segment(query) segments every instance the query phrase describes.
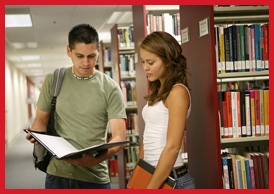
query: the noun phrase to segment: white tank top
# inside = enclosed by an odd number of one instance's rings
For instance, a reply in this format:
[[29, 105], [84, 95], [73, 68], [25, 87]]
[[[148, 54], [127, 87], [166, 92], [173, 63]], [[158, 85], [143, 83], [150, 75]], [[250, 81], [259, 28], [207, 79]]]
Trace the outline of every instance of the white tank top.
[[[165, 107], [162, 101], [159, 101], [152, 106], [148, 106], [148, 103], [145, 105], [142, 111], [142, 115], [145, 122], [145, 127], [143, 136], [144, 150], [144, 160], [154, 166], [157, 166], [160, 156], [163, 150], [166, 145], [167, 132], [169, 116], [169, 112], [167, 108]], [[183, 161], [181, 157], [181, 148], [178, 155], [178, 156], [174, 165], [174, 167], [182, 166], [183, 165]], [[191, 98], [190, 93], [187, 87], [182, 84], [175, 84], [173, 87], [177, 85], [181, 85], [185, 87], [187, 89], [189, 96], [190, 100], [190, 104], [189, 108], [187, 112], [187, 118], [189, 117], [191, 110]]]

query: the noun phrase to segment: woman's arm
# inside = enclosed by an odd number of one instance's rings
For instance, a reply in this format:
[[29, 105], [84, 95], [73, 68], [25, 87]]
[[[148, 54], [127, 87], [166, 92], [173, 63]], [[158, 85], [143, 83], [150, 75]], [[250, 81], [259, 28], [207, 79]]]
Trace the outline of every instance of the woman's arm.
[[182, 86], [175, 86], [171, 91], [167, 99], [165, 104], [168, 108], [169, 112], [169, 120], [167, 134], [167, 142], [165, 147], [162, 152], [155, 171], [150, 182], [147, 187], [149, 189], [158, 189], [168, 177], [172, 170], [175, 162], [178, 156], [179, 151], [181, 147], [187, 116], [187, 111], [189, 107], [190, 103], [189, 95], [187, 89]]

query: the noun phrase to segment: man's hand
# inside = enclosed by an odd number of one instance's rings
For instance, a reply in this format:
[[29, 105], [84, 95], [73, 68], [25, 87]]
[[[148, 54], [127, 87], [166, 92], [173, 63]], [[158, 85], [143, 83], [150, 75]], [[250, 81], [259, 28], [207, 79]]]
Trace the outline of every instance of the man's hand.
[[[39, 143], [32, 137], [30, 133], [27, 133], [26, 138], [27, 140], [34, 144], [38, 145]], [[30, 127], [26, 127], [27, 130], [30, 130]]]

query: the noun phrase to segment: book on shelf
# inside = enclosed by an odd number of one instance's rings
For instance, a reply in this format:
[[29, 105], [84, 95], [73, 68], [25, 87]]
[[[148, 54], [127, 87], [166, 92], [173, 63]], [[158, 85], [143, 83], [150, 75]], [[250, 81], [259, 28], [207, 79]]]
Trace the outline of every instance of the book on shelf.
[[261, 136], [269, 136], [269, 89], [252, 89], [250, 90], [238, 90], [222, 91], [218, 91], [218, 108], [220, 115], [220, 130], [221, 138], [236, 138], [247, 137], [254, 136], [252, 137]]
[[[133, 172], [129, 185], [130, 188], [135, 189], [145, 189], [150, 181], [155, 170], [155, 168], [144, 160], [140, 158]], [[174, 189], [177, 183], [177, 181], [171, 177], [169, 176], [167, 179], [160, 188], [161, 189]]]
[[265, 189], [269, 188], [269, 161], [268, 152], [264, 153], [256, 152], [244, 152], [244, 156], [253, 161], [249, 163], [251, 163], [254, 167], [254, 176], [255, 182], [253, 179], [252, 175], [251, 174], [251, 180], [254, 181], [255, 183], [256, 184], [252, 183], [252, 188], [261, 189]]
[[121, 141], [117, 142], [105, 143], [97, 145], [95, 145], [82, 149], [77, 149], [64, 138], [59, 136], [55, 136], [43, 134], [38, 133], [29, 131], [30, 130], [25, 130], [26, 133], [30, 133], [33, 138], [38, 142], [49, 152], [57, 159], [78, 158], [82, 157], [82, 154], [85, 153], [94, 155], [100, 152], [108, 149], [113, 147], [123, 145], [129, 143], [129, 141]]
[[137, 102], [137, 98], [136, 85], [136, 81], [134, 80], [130, 80], [132, 81], [122, 81], [121, 84], [123, 94], [124, 98], [124, 100], [126, 107], [129, 106], [136, 106]]
[[155, 31], [164, 31], [172, 35], [176, 38], [177, 42], [180, 38], [181, 33], [180, 26], [180, 13], [171, 14], [169, 13], [165, 13], [161, 14], [153, 15], [153, 13], [148, 13], [146, 18], [147, 20], [147, 33], [149, 34]]
[[247, 183], [246, 172], [245, 161], [244, 157], [240, 155], [236, 155], [236, 159], [240, 160], [241, 170], [242, 179], [243, 189], [247, 189]]
[[248, 158], [244, 158], [245, 163], [246, 175], [247, 185], [247, 189], [252, 189], [251, 182], [250, 168], [249, 159]]
[[262, 153], [258, 152], [244, 152], [243, 155], [224, 153], [222, 154], [221, 158], [224, 187], [226, 189], [234, 189], [232, 188], [239, 189], [265, 189], [269, 188], [269, 152]]
[[260, 71], [269, 69], [269, 47], [268, 24], [260, 24], [240, 25], [236, 25], [215, 25], [216, 39], [216, 49], [216, 53], [218, 68], [218, 73], [240, 72], [251, 71]]
[[118, 37], [119, 47], [122, 48], [129, 48], [134, 47], [134, 41], [133, 36], [134, 32], [133, 25], [128, 26], [130, 27], [124, 27], [118, 28]]
[[121, 75], [122, 77], [127, 76], [136, 76], [136, 72], [134, 58], [134, 54], [126, 54], [124, 55], [120, 55], [120, 62], [121, 66], [120, 67], [121, 71]]

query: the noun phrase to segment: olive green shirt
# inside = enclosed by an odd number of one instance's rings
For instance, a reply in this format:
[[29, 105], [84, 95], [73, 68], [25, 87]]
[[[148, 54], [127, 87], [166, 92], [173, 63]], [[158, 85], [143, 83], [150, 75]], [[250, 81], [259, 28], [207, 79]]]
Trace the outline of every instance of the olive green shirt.
[[[58, 135], [63, 137], [78, 149], [81, 149], [106, 142], [106, 129], [108, 121], [115, 118], [126, 118], [125, 108], [122, 93], [119, 85], [106, 75], [98, 71], [88, 80], [78, 80], [72, 73], [72, 67], [66, 69], [64, 78], [59, 95], [57, 98], [55, 120], [55, 129]], [[57, 160], [53, 156], [46, 172], [52, 175], [83, 181], [101, 184], [109, 183], [109, 175], [106, 160], [93, 167], [82, 167], [67, 163], [61, 160]], [[51, 106], [53, 81], [54, 77], [53, 73], [47, 75], [44, 81], [40, 95], [37, 104], [38, 108], [43, 111], [50, 112]]]

